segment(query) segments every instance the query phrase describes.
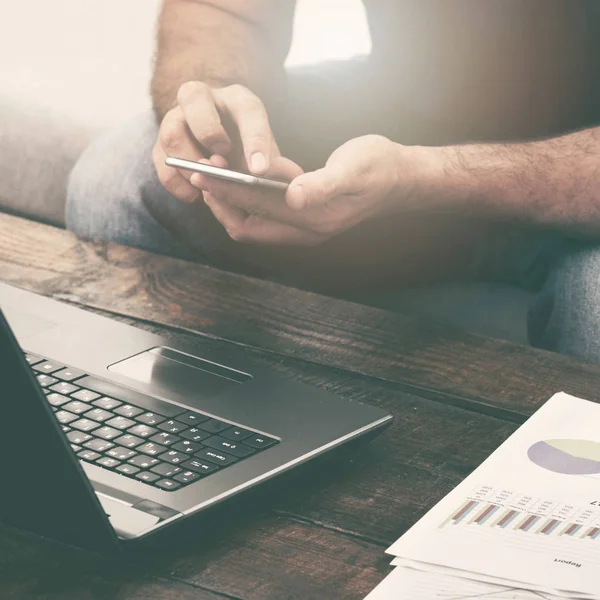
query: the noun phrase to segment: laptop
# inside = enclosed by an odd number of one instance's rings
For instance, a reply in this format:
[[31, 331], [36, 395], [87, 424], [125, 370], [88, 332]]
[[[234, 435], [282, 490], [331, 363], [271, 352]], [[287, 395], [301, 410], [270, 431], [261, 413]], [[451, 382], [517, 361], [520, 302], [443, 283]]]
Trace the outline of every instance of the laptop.
[[201, 355], [188, 336], [166, 338], [0, 282], [0, 358], [2, 417], [3, 423], [0, 447], [0, 523], [72, 546], [103, 554], [136, 548], [192, 516], [199, 515], [314, 458], [361, 437], [372, 436], [391, 423], [392, 417], [382, 410], [291, 381], [265, 369], [250, 365], [217, 342], [203, 340]]

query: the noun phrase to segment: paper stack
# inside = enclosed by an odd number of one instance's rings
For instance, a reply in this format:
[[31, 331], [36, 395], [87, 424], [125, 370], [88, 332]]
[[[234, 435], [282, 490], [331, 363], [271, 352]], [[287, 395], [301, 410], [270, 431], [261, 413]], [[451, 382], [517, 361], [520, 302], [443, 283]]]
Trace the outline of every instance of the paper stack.
[[475, 471], [388, 549], [395, 569], [366, 599], [371, 600], [431, 600], [437, 598], [449, 600], [484, 598], [488, 600], [573, 599], [600, 599], [600, 405], [561, 393], [555, 395], [503, 444]]

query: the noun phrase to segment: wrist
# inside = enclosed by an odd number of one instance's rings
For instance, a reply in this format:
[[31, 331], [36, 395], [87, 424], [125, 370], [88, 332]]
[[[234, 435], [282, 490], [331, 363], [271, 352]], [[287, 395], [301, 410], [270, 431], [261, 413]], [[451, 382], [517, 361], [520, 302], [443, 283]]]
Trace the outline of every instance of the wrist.
[[446, 147], [408, 146], [394, 144], [395, 148], [394, 160], [396, 177], [393, 190], [390, 196], [392, 210], [399, 210], [404, 212], [408, 210], [445, 210], [455, 204], [461, 194], [449, 193], [451, 189], [459, 189], [463, 184], [458, 172], [454, 172], [452, 168], [452, 156], [451, 149]]

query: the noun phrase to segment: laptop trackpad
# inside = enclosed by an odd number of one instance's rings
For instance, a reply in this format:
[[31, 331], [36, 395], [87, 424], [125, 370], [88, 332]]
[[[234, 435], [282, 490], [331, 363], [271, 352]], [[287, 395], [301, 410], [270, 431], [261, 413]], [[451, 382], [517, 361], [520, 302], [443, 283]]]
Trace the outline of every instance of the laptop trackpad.
[[109, 370], [145, 384], [180, 393], [188, 397], [202, 397], [211, 396], [225, 391], [250, 379], [251, 375], [206, 360], [165, 347], [156, 347], [142, 353], [126, 359], [110, 366]]

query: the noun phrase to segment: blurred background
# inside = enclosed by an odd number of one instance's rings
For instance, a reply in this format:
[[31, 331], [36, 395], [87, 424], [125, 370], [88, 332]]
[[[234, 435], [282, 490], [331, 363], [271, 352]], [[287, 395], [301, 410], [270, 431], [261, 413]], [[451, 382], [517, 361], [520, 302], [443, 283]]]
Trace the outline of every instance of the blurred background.
[[[87, 129], [100, 129], [133, 115], [150, 106], [148, 90], [154, 41], [154, 22], [162, 0], [21, 0], [14, 2], [3, 1], [0, 21], [0, 103], [16, 104], [37, 110], [46, 109], [63, 114], [73, 121], [78, 121]], [[312, 63], [327, 59], [343, 59], [353, 55], [369, 53], [370, 41], [361, 0], [299, 0], [293, 46], [287, 61], [291, 65]], [[344, 16], [343, 27], [339, 21], [340, 13]]]

